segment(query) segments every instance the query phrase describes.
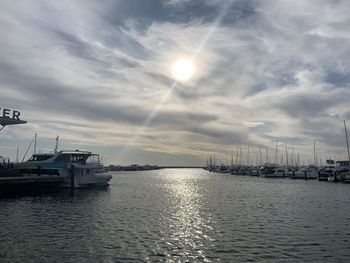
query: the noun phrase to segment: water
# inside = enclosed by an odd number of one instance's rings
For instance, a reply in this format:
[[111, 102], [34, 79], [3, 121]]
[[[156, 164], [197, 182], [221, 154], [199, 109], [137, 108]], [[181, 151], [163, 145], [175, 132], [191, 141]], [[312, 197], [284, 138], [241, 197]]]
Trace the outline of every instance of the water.
[[178, 262], [345, 262], [350, 260], [350, 185], [300, 180], [259, 178], [210, 173], [200, 169], [168, 169], [155, 171], [135, 172], [114, 172], [110, 189], [78, 190], [72, 197], [69, 190], [47, 195], [0, 199], [0, 262]]

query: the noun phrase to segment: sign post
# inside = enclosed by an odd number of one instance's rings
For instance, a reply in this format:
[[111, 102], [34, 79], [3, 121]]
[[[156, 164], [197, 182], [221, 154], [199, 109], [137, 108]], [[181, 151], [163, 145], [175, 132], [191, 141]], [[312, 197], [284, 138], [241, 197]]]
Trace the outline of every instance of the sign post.
[[0, 131], [6, 127], [8, 125], [12, 125], [23, 124], [27, 123], [27, 122], [20, 119], [21, 114], [19, 111], [15, 110], [11, 110], [7, 108], [0, 108]]

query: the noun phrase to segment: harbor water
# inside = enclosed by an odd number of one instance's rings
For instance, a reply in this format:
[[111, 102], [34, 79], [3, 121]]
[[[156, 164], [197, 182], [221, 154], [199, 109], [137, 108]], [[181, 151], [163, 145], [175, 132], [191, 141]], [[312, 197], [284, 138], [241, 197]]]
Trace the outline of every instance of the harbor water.
[[0, 262], [348, 262], [350, 258], [350, 185], [307, 180], [273, 179], [210, 173], [201, 169], [165, 169], [161, 170], [132, 172], [114, 172], [110, 187], [106, 189], [95, 189], [77, 190], [73, 193], [68, 190], [60, 190], [53, 193], [15, 197], [1, 197], [0, 202]]

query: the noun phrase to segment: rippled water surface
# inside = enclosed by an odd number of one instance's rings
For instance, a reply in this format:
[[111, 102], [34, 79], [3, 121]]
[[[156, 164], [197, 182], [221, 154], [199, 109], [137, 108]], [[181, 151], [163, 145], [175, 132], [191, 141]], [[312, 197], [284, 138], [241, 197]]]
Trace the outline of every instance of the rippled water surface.
[[177, 262], [350, 262], [350, 185], [298, 180], [259, 178], [210, 173], [200, 169], [166, 169], [165, 170], [138, 172], [113, 172], [113, 180], [109, 189], [78, 190], [72, 197], [69, 191], [60, 191], [54, 194], [0, 199], [0, 262], [152, 262], [156, 261]]

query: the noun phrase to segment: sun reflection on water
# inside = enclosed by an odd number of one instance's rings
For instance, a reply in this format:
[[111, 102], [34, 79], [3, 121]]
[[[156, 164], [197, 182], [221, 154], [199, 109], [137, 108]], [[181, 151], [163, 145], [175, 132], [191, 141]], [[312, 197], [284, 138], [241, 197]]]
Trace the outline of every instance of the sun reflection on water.
[[208, 248], [212, 246], [214, 240], [212, 237], [213, 227], [212, 217], [209, 212], [205, 210], [205, 201], [203, 197], [203, 191], [206, 191], [195, 180], [177, 175], [175, 179], [170, 179], [171, 181], [167, 186], [169, 193], [169, 208], [167, 220], [167, 227], [168, 234], [162, 239], [161, 243], [165, 242], [168, 246], [166, 256], [168, 257], [188, 260], [192, 261], [211, 262], [207, 257]]

